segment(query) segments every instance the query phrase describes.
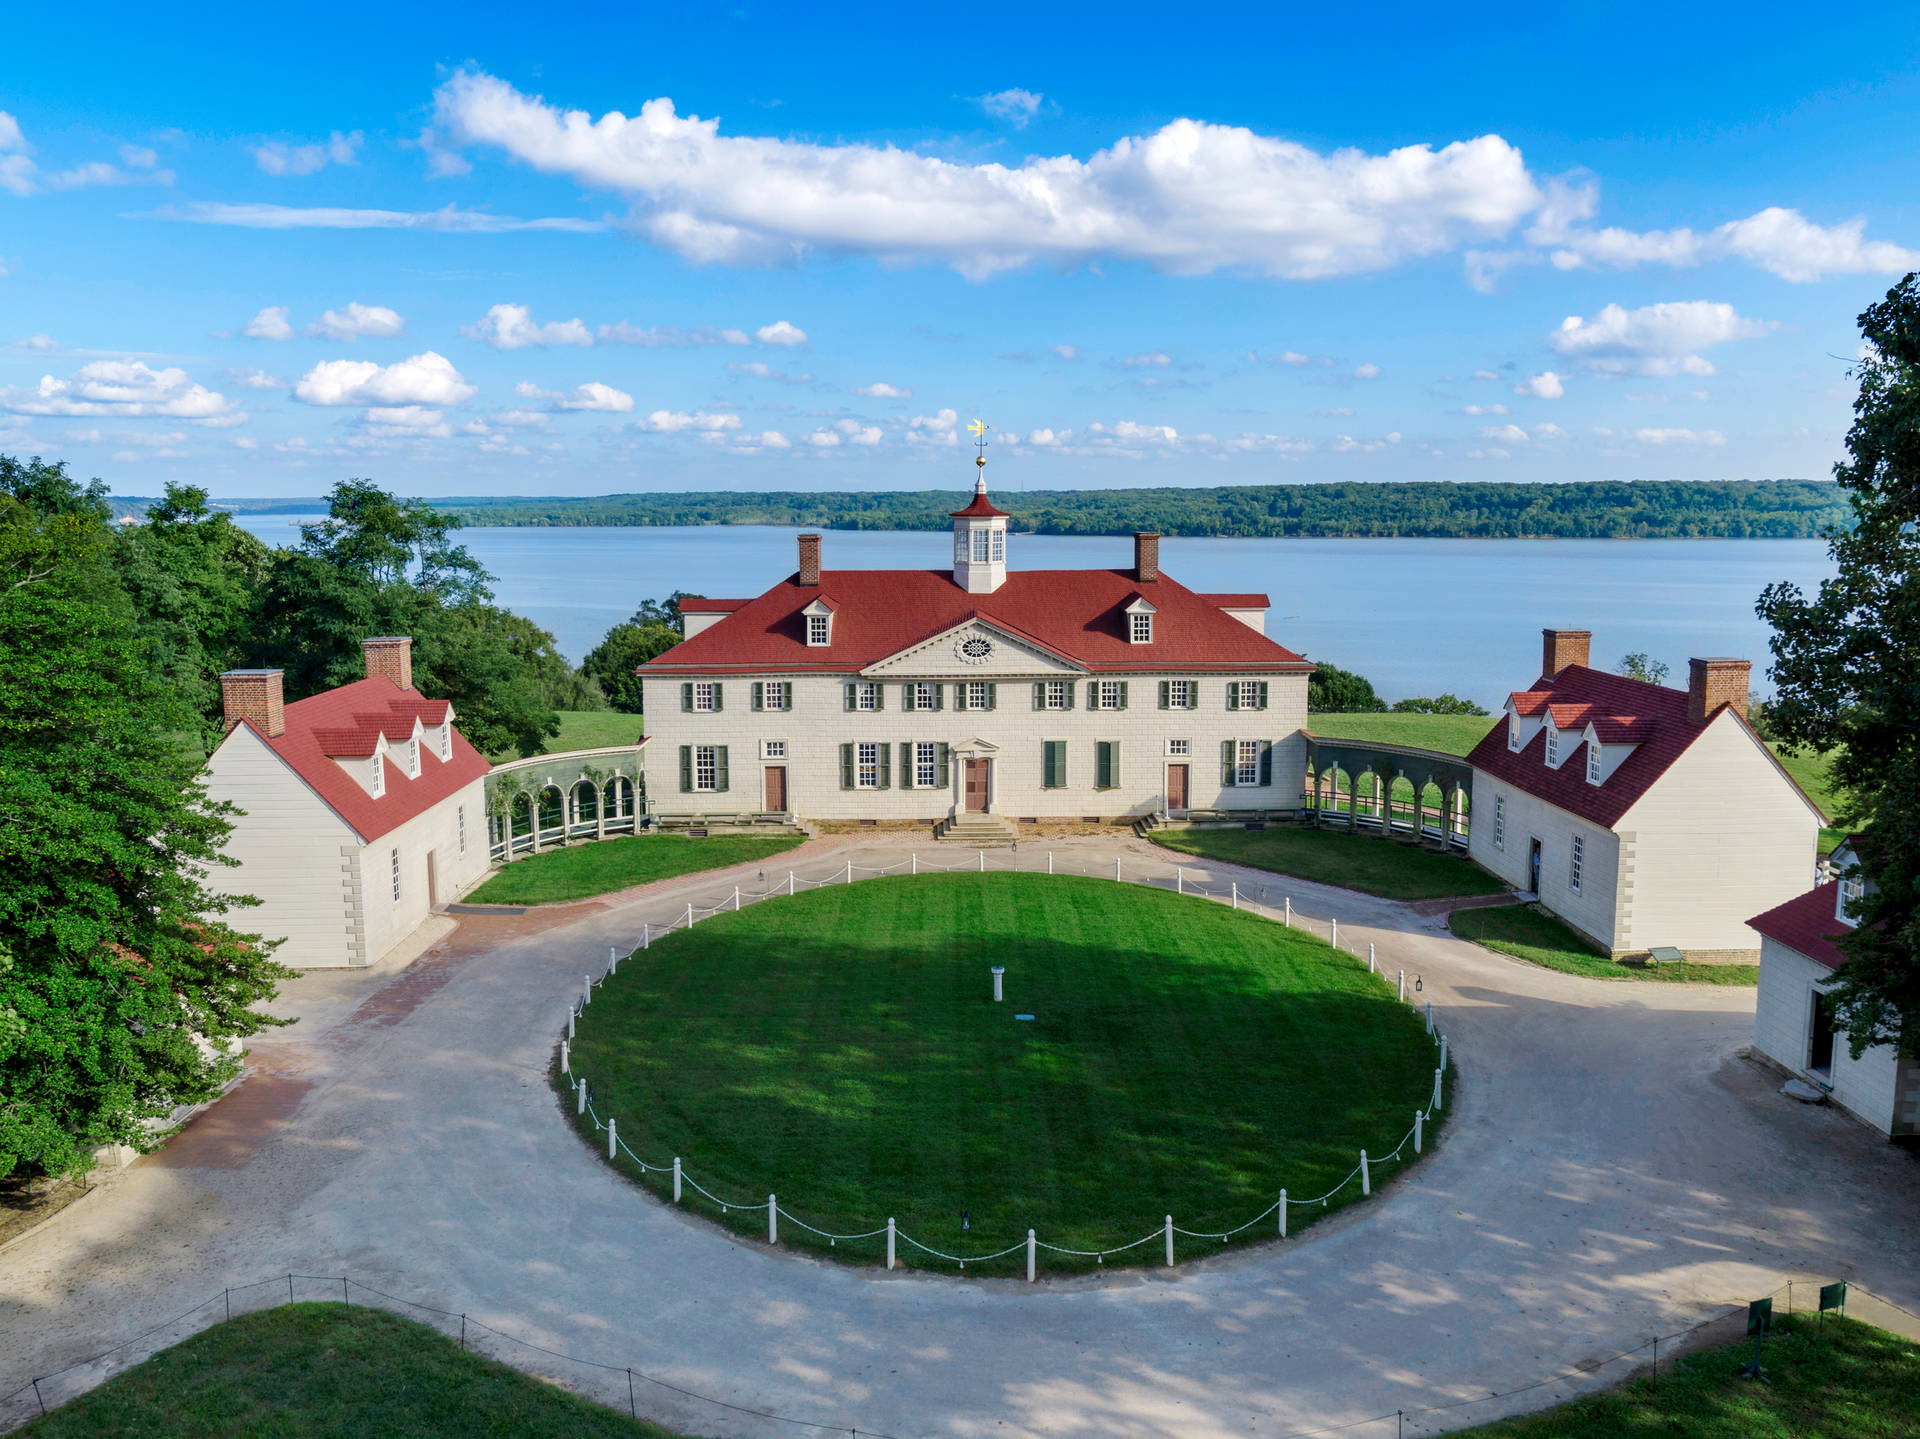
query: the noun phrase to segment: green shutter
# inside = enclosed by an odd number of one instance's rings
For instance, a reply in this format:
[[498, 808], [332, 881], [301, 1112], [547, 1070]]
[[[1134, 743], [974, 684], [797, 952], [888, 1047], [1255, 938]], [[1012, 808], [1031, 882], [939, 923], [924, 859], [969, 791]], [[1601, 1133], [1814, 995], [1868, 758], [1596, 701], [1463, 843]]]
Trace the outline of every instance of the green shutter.
[[1066, 683], [1066, 707], [1069, 711], [1075, 708], [1076, 698], [1075, 699], [1077, 683], [1069, 679]]
[[874, 682], [875, 712], [883, 710], [884, 706], [885, 687], [883, 683]]
[[751, 688], [750, 707], [753, 711], [758, 712], [764, 710], [764, 693], [765, 687], [763, 682], [753, 682]]
[[950, 746], [943, 742], [938, 744], [937, 755], [937, 784], [944, 789], [950, 785]]
[[1043, 743], [1043, 788], [1057, 788], [1066, 786], [1066, 741], [1049, 741]]
[[1222, 740], [1221, 745], [1221, 782], [1224, 787], [1233, 787], [1235, 783], [1235, 740]]
[[726, 792], [729, 788], [728, 746], [717, 746], [716, 751], [716, 792]]
[[904, 712], [911, 712], [917, 710], [917, 694], [918, 686], [914, 683], [904, 683], [901, 688], [901, 707]]
[[899, 742], [900, 760], [901, 786], [904, 790], [914, 788], [916, 784], [916, 774], [912, 742]]
[[1264, 710], [1268, 707], [1268, 701], [1269, 685], [1267, 681], [1257, 682], [1257, 708]]
[[690, 681], [682, 684], [682, 706], [683, 712], [691, 712], [693, 708], [693, 686]]
[[1128, 682], [1124, 680], [1120, 682], [1119, 699], [1119, 704], [1118, 708], [1125, 710], [1128, 706]]
[[840, 745], [841, 767], [841, 788], [850, 789], [855, 788], [854, 763], [854, 746], [850, 743], [844, 743]]
[[1200, 709], [1200, 686], [1198, 680], [1190, 680], [1188, 692], [1188, 710], [1196, 710]]
[[1115, 742], [1101, 741], [1096, 743], [1095, 789], [1106, 789], [1114, 787], [1115, 779], [1115, 753], [1117, 746]]
[[944, 685], [937, 682], [933, 684], [933, 709], [940, 712], [944, 706]]
[[683, 745], [679, 747], [680, 779], [680, 792], [685, 793], [692, 792], [692, 767], [691, 746]]
[[1170, 682], [1164, 679], [1158, 682], [1158, 708], [1167, 711], [1170, 707]]
[[1273, 747], [1271, 742], [1262, 742], [1260, 749], [1260, 782], [1262, 786], [1270, 786], [1272, 782]]
[[856, 707], [855, 694], [855, 684], [849, 683], [843, 686], [843, 708], [849, 712], [854, 711]]
[[713, 693], [714, 699], [713, 712], [717, 713], [723, 710], [723, 695], [724, 687], [722, 683], [716, 681], [713, 685]]
[[995, 710], [997, 701], [997, 684], [990, 682], [986, 684], [987, 696], [986, 710]]
[[1035, 711], [1043, 710], [1045, 706], [1045, 682], [1037, 681], [1033, 684], [1032, 707]]
[[1226, 710], [1231, 711], [1237, 711], [1240, 707], [1241, 686], [1239, 682], [1229, 682], [1226, 686]]
[[892, 747], [883, 742], [877, 744], [878, 774], [877, 788], [886, 789], [891, 787], [891, 769]]

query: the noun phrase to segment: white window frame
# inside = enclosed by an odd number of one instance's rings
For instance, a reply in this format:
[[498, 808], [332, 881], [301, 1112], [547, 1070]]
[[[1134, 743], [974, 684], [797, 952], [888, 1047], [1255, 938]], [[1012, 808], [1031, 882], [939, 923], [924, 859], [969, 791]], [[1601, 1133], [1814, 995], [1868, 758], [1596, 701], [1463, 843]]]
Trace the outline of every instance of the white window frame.
[[377, 748], [371, 762], [370, 781], [370, 791], [373, 798], [383, 798], [385, 788], [384, 771], [384, 757]]
[[1836, 919], [1850, 927], [1857, 927], [1858, 917], [1851, 911], [1865, 895], [1865, 881], [1857, 871], [1841, 878], [1836, 913]]
[[1587, 770], [1586, 777], [1589, 784], [1597, 786], [1602, 783], [1602, 760], [1601, 749], [1597, 742], [1588, 742]]
[[935, 788], [937, 781], [937, 743], [929, 741], [921, 741], [914, 744], [914, 787], [926, 789]]
[[1167, 753], [1168, 757], [1183, 758], [1190, 757], [1192, 752], [1192, 742], [1190, 738], [1169, 738], [1167, 742]]
[[769, 760], [786, 760], [788, 756], [788, 742], [784, 739], [768, 739], [762, 741], [762, 758]]
[[421, 772], [421, 754], [419, 741], [417, 737], [410, 737], [408, 744], [408, 772], [410, 777], [418, 777]]
[[692, 682], [692, 711], [703, 713], [711, 713], [716, 711], [717, 684], [713, 682]]
[[762, 687], [762, 709], [769, 711], [789, 711], [792, 706], [792, 683], [783, 681], [766, 681]]
[[964, 681], [956, 684], [956, 693], [957, 707], [963, 710], [974, 711], [985, 711], [988, 706], [988, 681]]
[[997, 564], [1005, 562], [1005, 530], [997, 525], [990, 528], [991, 544], [991, 562]]
[[458, 850], [463, 855], [467, 848], [467, 825], [464, 805], [457, 807]]
[[1136, 644], [1150, 644], [1153, 638], [1153, 614], [1145, 611], [1134, 611], [1129, 616], [1129, 642]]
[[443, 762], [451, 759], [451, 742], [452, 734], [450, 717], [440, 726], [439, 747], [439, 757]]
[[806, 644], [810, 647], [823, 647], [830, 644], [831, 630], [831, 616], [824, 614], [811, 614], [806, 616], [807, 630]]
[[1546, 726], [1545, 761], [1549, 767], [1558, 767], [1559, 732], [1556, 726], [1550, 723]]
[[1044, 682], [1043, 699], [1043, 709], [1050, 711], [1065, 711], [1068, 707], [1068, 682], [1064, 680], [1049, 680]]
[[912, 706], [915, 711], [930, 711], [935, 708], [938, 694], [937, 686], [930, 682], [916, 682], [911, 685]]
[[391, 890], [393, 902], [398, 903], [401, 897], [402, 889], [400, 854], [398, 847], [393, 847], [390, 852]]
[[1492, 842], [1495, 848], [1504, 850], [1506, 822], [1506, 796], [1496, 794], [1493, 819]]
[[1091, 685], [1091, 696], [1096, 702], [1093, 707], [1102, 710], [1118, 710], [1120, 706], [1121, 681], [1113, 680], [1100, 680]]
[[1236, 741], [1235, 787], [1257, 787], [1259, 783], [1259, 741], [1243, 739]]
[[990, 534], [988, 528], [972, 528], [971, 533], [971, 560], [975, 563], [989, 563], [991, 550]]
[[880, 742], [855, 742], [855, 787], [859, 789], [878, 789], [880, 768]]
[[1570, 844], [1569, 888], [1572, 893], [1578, 894], [1582, 892], [1584, 857], [1584, 834], [1573, 834]]
[[1194, 682], [1187, 679], [1173, 679], [1168, 681], [1169, 709], [1189, 710], [1194, 708]]
[[719, 747], [711, 745], [693, 746], [692, 765], [692, 787], [695, 792], [708, 793], [718, 792], [718, 761]]
[[878, 686], [876, 682], [867, 682], [855, 681], [854, 708], [860, 712], [875, 712], [878, 708]]

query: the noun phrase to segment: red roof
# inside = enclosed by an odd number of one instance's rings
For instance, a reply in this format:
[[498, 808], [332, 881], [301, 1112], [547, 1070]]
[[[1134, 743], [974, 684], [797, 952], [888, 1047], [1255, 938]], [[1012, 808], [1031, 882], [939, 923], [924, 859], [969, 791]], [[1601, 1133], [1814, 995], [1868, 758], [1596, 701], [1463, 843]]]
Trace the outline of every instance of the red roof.
[[1747, 921], [1749, 925], [1763, 935], [1830, 969], [1836, 968], [1848, 958], [1834, 941], [1849, 930], [1836, 916], [1836, 886], [1826, 883]]
[[412, 780], [392, 762], [385, 762], [384, 795], [376, 799], [332, 758], [371, 755], [373, 744], [357, 747], [366, 734], [408, 737], [416, 714], [427, 724], [436, 724], [448, 714], [448, 702], [402, 690], [391, 678], [377, 675], [284, 706], [285, 732], [276, 738], [261, 737], [363, 840], [372, 841], [400, 826], [489, 772], [491, 766], [456, 729], [451, 740], [451, 758], [442, 762], [432, 745], [421, 745], [421, 777]]
[[[1125, 606], [1141, 592], [1131, 570], [1014, 570], [994, 593], [971, 594], [954, 583], [948, 570], [827, 571], [818, 587], [800, 587], [790, 578], [644, 666], [640, 672], [675, 674], [746, 672], [855, 672], [976, 618], [1094, 672], [1311, 671], [1313, 664], [1225, 613], [1212, 597], [1198, 595], [1165, 575], [1151, 588], [1155, 614], [1153, 643], [1135, 646], [1126, 639]], [[816, 599], [828, 599], [836, 611], [830, 646], [806, 646], [801, 612]]]
[[983, 489], [976, 492], [970, 503], [961, 510], [949, 513], [952, 518], [1007, 517], [1007, 513], [993, 506], [988, 499]]
[[1199, 597], [1222, 608], [1270, 608], [1270, 600], [1268, 594], [1260, 593], [1228, 594], [1207, 593]]
[[[1473, 766], [1559, 808], [1611, 829], [1706, 729], [1690, 720], [1688, 692], [1643, 682], [1574, 664], [1554, 678], [1543, 677], [1526, 690], [1512, 694], [1511, 701], [1522, 715], [1535, 715], [1550, 708], [1558, 727], [1578, 733], [1591, 718], [1600, 726], [1603, 738], [1636, 745], [1600, 786], [1587, 783], [1584, 741], [1573, 746], [1557, 770], [1545, 765], [1545, 726], [1518, 752], [1509, 749], [1504, 715], [1467, 756]], [[1776, 770], [1806, 799], [1804, 792], [1775, 760]]]
[[682, 597], [679, 607], [682, 613], [724, 613], [733, 611], [749, 603], [749, 599], [739, 598], [730, 598]]

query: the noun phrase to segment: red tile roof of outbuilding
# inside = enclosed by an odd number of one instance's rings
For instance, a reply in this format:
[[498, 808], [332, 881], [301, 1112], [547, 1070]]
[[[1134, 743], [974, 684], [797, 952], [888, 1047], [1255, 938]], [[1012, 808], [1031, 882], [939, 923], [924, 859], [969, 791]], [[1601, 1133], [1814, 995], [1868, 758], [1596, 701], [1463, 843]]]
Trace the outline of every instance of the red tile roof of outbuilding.
[[364, 841], [377, 840], [488, 773], [492, 765], [455, 729], [451, 739], [451, 758], [443, 762], [430, 744], [421, 745], [421, 777], [412, 779], [393, 763], [386, 763], [383, 796], [375, 798], [330, 756], [371, 755], [373, 743], [357, 749], [342, 738], [384, 733], [398, 737], [410, 736], [415, 715], [426, 724], [437, 724], [448, 715], [448, 703], [403, 690], [390, 678], [376, 675], [284, 706], [285, 732], [277, 737], [260, 736]]
[[744, 598], [715, 598], [683, 596], [680, 602], [681, 612], [706, 613], [723, 613], [735, 610], [751, 602]]
[[[1199, 595], [1163, 574], [1153, 586], [1140, 587], [1131, 570], [1013, 570], [994, 593], [971, 594], [955, 584], [948, 570], [823, 571], [819, 587], [800, 587], [792, 576], [646, 665], [641, 673], [712, 674], [747, 672], [855, 672], [976, 618], [1095, 672], [1311, 671], [1313, 664], [1225, 613], [1215, 597]], [[1127, 642], [1124, 606], [1148, 588], [1155, 610], [1153, 642], [1143, 646]], [[816, 599], [825, 599], [836, 609], [830, 646], [806, 646], [801, 612]]]
[[1830, 969], [1837, 968], [1847, 957], [1834, 941], [1849, 931], [1848, 927], [1836, 917], [1837, 891], [1833, 883], [1817, 887], [1748, 921], [1749, 925], [1762, 934]]
[[1222, 608], [1270, 608], [1269, 595], [1262, 593], [1223, 594], [1216, 593], [1205, 593], [1199, 597]]

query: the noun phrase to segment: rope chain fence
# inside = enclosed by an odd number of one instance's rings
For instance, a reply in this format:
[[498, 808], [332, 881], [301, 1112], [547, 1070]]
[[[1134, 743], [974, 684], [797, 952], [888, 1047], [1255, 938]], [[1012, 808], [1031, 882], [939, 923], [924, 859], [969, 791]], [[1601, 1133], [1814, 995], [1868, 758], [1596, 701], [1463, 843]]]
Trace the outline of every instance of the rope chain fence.
[[[1403, 1162], [1410, 1143], [1416, 1155], [1423, 1151], [1426, 1128], [1443, 1106], [1449, 1042], [1435, 1027], [1430, 1001], [1424, 1011], [1426, 1030], [1439, 1051], [1430, 1098], [1414, 1112], [1414, 1122], [1392, 1150], [1372, 1156], [1361, 1148], [1355, 1168], [1324, 1195], [1290, 1199], [1287, 1188], [1279, 1188], [1274, 1202], [1245, 1222], [1223, 1231], [1196, 1231], [1177, 1226], [1170, 1214], [1152, 1232], [1127, 1243], [1095, 1250], [1076, 1249], [1039, 1240], [1031, 1229], [1027, 1238], [999, 1250], [959, 1256], [932, 1247], [898, 1229], [892, 1217], [878, 1227], [845, 1234], [820, 1229], [780, 1206], [774, 1193], [763, 1199], [722, 1198], [695, 1181], [678, 1155], [665, 1165], [644, 1159], [619, 1137], [617, 1116], [601, 1116], [594, 1104], [591, 1084], [572, 1066], [570, 1044], [595, 991], [617, 975], [620, 952], [610, 946], [607, 968], [599, 977], [583, 975], [582, 994], [568, 1006], [566, 1035], [560, 1042], [560, 1071], [573, 1082], [577, 1116], [587, 1117], [595, 1134], [606, 1134], [608, 1161], [624, 1155], [642, 1174], [672, 1175], [672, 1202], [682, 1203], [684, 1188], [691, 1188], [727, 1215], [758, 1210], [767, 1216], [769, 1243], [776, 1243], [781, 1220], [829, 1241], [829, 1246], [887, 1236], [886, 1268], [895, 1269], [899, 1242], [963, 1269], [1028, 1251], [1028, 1281], [1037, 1281], [1036, 1250], [1097, 1261], [1164, 1239], [1167, 1267], [1176, 1265], [1174, 1236], [1224, 1243], [1272, 1218], [1277, 1239], [1287, 1239], [1289, 1209], [1325, 1208], [1357, 1179], [1363, 1196], [1370, 1195], [1378, 1167]], [[987, 869], [987, 849], [978, 849], [973, 864], [938, 866], [922, 862], [915, 851], [907, 861], [879, 867], [857, 865], [849, 858], [819, 879], [803, 878], [790, 868], [784, 881], [752, 892], [737, 885], [712, 906], [686, 901], [683, 912], [662, 927], [643, 923], [641, 941], [628, 955], [650, 948], [653, 938], [694, 926], [699, 919], [808, 889], [854, 884], [858, 873], [868, 877], [964, 872], [1071, 874], [1141, 884], [1257, 910], [1266, 908], [1264, 886], [1259, 900], [1243, 899], [1236, 880], [1220, 891], [1188, 878], [1186, 867], [1174, 865], [1172, 879], [1128, 876], [1118, 856], [1111, 871], [1059, 869], [1054, 851], [1045, 852], [1045, 871], [1021, 867], [1016, 846], [1012, 865]], [[1288, 895], [1283, 909], [1285, 927], [1293, 928], [1296, 916]], [[1338, 920], [1329, 920], [1329, 944], [1339, 950]], [[1379, 974], [1373, 944], [1367, 951], [1369, 974]], [[1404, 970], [1399, 975], [1397, 998], [1406, 1003]]]

